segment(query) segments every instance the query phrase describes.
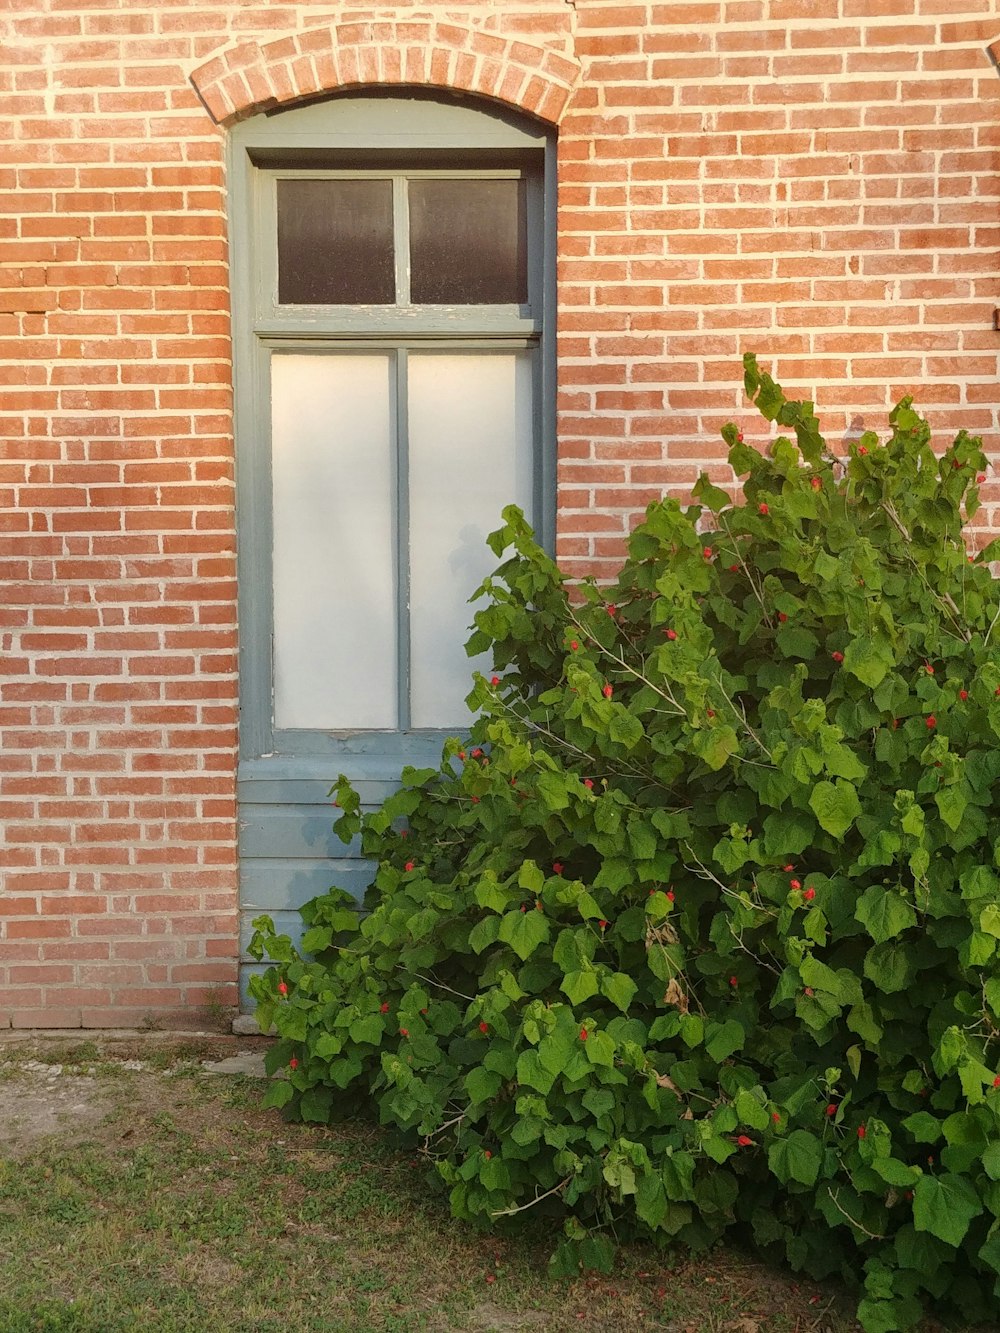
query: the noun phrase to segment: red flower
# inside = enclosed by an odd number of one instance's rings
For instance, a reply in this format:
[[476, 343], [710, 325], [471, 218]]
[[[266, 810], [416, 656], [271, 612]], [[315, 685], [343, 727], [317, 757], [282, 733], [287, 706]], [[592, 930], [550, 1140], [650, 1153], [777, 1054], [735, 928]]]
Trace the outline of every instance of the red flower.
[[716, 715], [715, 711], [711, 709], [706, 709], [706, 715], [708, 718], [712, 718]]
[[562, 874], [564, 868], [563, 863], [558, 862], [554, 862], [552, 866], [553, 873], [558, 875]]
[[482, 749], [477, 747], [472, 750], [472, 756], [474, 759], [481, 758], [483, 754]]
[[858, 449], [858, 454], [862, 456], [867, 455], [868, 451], [866, 447], [862, 445]]
[[962, 688], [959, 692], [959, 699], [964, 702], [968, 699], [968, 691]]
[[677, 639], [677, 634], [674, 629], [670, 628], [665, 630], [664, 633], [668, 640], [673, 641]]
[[738, 1136], [736, 1141], [738, 1145], [742, 1147], [749, 1146], [753, 1146], [754, 1142], [752, 1139], [745, 1135]]
[[490, 1160], [492, 1156], [491, 1150], [484, 1150], [484, 1157], [486, 1160]]
[[479, 1029], [483, 1034], [488, 1033], [489, 1029], [489, 1025], [485, 1021], [481, 1021], [479, 1025]]
[[380, 1007], [380, 1012], [384, 1014], [389, 1012], [389, 1006], [388, 1002], [383, 1002]]
[[610, 616], [614, 617], [617, 609], [615, 604], [608, 604], [607, 608], [607, 612]]
[[500, 678], [494, 674], [491, 679], [491, 685], [495, 687], [500, 683]]
[[703, 558], [710, 561], [713, 557], [713, 549], [707, 546], [703, 548]]
[[790, 863], [783, 866], [782, 868], [785, 873], [791, 873], [794, 869], [794, 864]]
[[926, 720], [925, 726], [929, 729], [933, 729], [937, 726], [937, 722], [936, 718], [932, 714]]
[[673, 889], [667, 889], [666, 896], [670, 902], [675, 901], [675, 895]]
[[844, 661], [844, 654], [838, 651], [834, 651], [831, 655], [833, 660], [839, 664]]
[[771, 1118], [774, 1123], [780, 1123], [781, 1118], [779, 1112], [773, 1112]]
[[583, 781], [583, 785], [588, 789], [592, 790], [594, 786], [593, 780], [589, 778], [585, 778]]
[[805, 987], [803, 992], [805, 996], [811, 997], [815, 994], [812, 987]]
[[1000, 1074], [994, 1078], [993, 1083], [993, 1088], [1000, 1088]]
[[463, 749], [458, 752], [458, 758], [463, 761], [466, 759], [466, 753]]
[[607, 920], [599, 920], [599, 927], [602, 931], [606, 930], [609, 924]]
[[570, 643], [570, 649], [575, 652], [578, 650], [579, 646], [578, 641], [574, 639]]
[[476, 804], [480, 803], [480, 798], [477, 796], [471, 796], [471, 804]]
[[738, 978], [735, 976], [731, 976], [729, 979], [729, 985], [734, 988], [738, 986]]
[[610, 699], [613, 694], [613, 688], [610, 684], [606, 684], [603, 688], [602, 692], [605, 698]]
[[729, 567], [730, 572], [736, 573], [739, 572], [739, 568], [740, 568], [738, 564], [734, 564]]
[[297, 1069], [299, 1063], [296, 1057], [292, 1056], [288, 1062], [289, 1068], [293, 1070]]
[[986, 481], [986, 477], [985, 473], [979, 473], [976, 478], [977, 484], [981, 484]]
[[742, 443], [744, 439], [743, 433], [741, 430], [737, 432], [736, 438], [737, 442]]
[[820, 477], [812, 477], [810, 482], [811, 486], [814, 490], [819, 490], [822, 484]]
[[769, 506], [765, 503], [761, 503], [758, 507], [758, 512], [763, 516], [767, 516], [769, 512]]
[[857, 1136], [859, 1140], [863, 1140], [866, 1136], [866, 1128], [863, 1124], [858, 1127], [857, 1132]]
[[579, 1036], [579, 1040], [583, 1041], [587, 1040], [588, 1033], [586, 1028], [581, 1028]]
[[778, 615], [778, 619], [780, 623], [786, 623], [788, 619], [788, 614], [779, 611]]
[[288, 985], [283, 981], [279, 981], [277, 988], [278, 992], [283, 996], [288, 995]]
[[485, 1277], [486, 1284], [491, 1284], [495, 1283], [496, 1279], [496, 1275], [493, 1273], [487, 1273]]
[[792, 879], [790, 882], [790, 888], [793, 890], [799, 890], [801, 887], [801, 883], [796, 879]]
[[803, 895], [804, 899], [808, 901], [812, 901], [815, 897], [815, 888], [810, 887], [805, 890]]
[[935, 668], [929, 663], [925, 663], [925, 670], [928, 675], [935, 675]]
[[404, 868], [406, 872], [411, 872], [414, 868], [414, 862], [408, 860], [405, 864]]
[[399, 1035], [405, 1038], [409, 1036], [408, 1030], [402, 1027], [399, 1030]]
[[835, 1115], [838, 1109], [836, 1104], [831, 1103], [827, 1105], [825, 1114], [829, 1117], [831, 1117]]

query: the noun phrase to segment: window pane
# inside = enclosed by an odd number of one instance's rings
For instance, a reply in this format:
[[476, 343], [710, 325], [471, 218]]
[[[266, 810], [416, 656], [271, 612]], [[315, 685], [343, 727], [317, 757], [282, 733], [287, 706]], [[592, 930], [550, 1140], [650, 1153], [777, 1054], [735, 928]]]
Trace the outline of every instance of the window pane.
[[390, 180], [278, 179], [277, 184], [278, 302], [284, 304], [392, 304], [395, 300], [392, 185]]
[[410, 591], [411, 597], [411, 714], [414, 727], [462, 727], [469, 714], [464, 702], [475, 668], [489, 675], [493, 664], [489, 659], [468, 659], [464, 649], [475, 608], [466, 601], [497, 562], [486, 545], [486, 535], [499, 525], [500, 511], [506, 503], [516, 503], [531, 517], [533, 488], [533, 431], [531, 354], [409, 354]]
[[396, 727], [397, 723], [397, 660], [391, 409], [389, 356], [276, 354], [272, 358], [272, 418], [274, 653], [274, 714], [276, 727], [335, 729]]
[[411, 299], [414, 303], [455, 304], [524, 304], [527, 300], [526, 231], [523, 180], [511, 178], [502, 180], [448, 179], [412, 179], [409, 184]]

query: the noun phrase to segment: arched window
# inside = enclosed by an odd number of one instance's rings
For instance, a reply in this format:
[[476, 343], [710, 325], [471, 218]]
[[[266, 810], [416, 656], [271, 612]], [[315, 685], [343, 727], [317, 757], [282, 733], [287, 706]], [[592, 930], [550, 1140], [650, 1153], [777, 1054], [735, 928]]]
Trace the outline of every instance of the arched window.
[[[416, 92], [342, 96], [246, 120], [231, 131], [230, 190], [235, 355], [241, 664], [241, 810], [245, 859], [283, 859], [282, 837], [291, 851], [322, 853], [297, 898], [331, 882], [326, 845], [312, 848], [301, 832], [338, 771], [387, 778], [404, 763], [438, 758], [442, 733], [464, 728], [472, 665], [463, 651], [472, 612], [466, 601], [494, 561], [484, 542], [506, 502], [522, 505], [545, 543], [552, 545], [554, 510], [554, 154], [550, 129], [494, 105]], [[303, 807], [293, 833], [288, 805]]]

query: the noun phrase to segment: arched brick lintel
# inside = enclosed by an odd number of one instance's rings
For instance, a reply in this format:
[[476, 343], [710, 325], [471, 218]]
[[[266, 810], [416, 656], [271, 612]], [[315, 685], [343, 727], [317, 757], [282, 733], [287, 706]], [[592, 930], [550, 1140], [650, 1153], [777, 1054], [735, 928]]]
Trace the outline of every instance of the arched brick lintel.
[[261, 44], [246, 41], [227, 48], [194, 71], [190, 80], [215, 122], [225, 125], [254, 113], [326, 93], [357, 87], [406, 85], [467, 91], [519, 109], [553, 125], [558, 123], [581, 73], [580, 62], [564, 54], [517, 39], [505, 38], [454, 21], [405, 19], [396, 21], [383, 19], [323, 26]]

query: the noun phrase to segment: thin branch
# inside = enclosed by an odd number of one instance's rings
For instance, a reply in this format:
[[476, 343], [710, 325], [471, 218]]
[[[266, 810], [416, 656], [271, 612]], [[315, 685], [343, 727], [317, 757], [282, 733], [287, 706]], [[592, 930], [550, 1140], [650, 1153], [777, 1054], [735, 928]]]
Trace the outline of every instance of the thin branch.
[[829, 1196], [837, 1209], [854, 1227], [871, 1239], [876, 1240], [884, 1240], [886, 1237], [884, 1235], [873, 1233], [866, 1228], [848, 1213], [839, 1203], [837, 1194], [828, 1186], [827, 1188]]
[[413, 973], [419, 980], [424, 981], [428, 984], [439, 988], [466, 1000], [472, 1003], [476, 997], [467, 995], [452, 988], [432, 978], [417, 973]]
[[559, 1192], [572, 1180], [571, 1174], [549, 1190], [523, 1205], [493, 1212], [490, 1216], [497, 1217], [512, 1215], [528, 1209], [538, 1204], [546, 1198]]

